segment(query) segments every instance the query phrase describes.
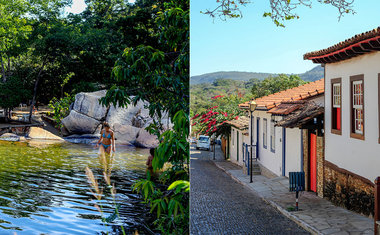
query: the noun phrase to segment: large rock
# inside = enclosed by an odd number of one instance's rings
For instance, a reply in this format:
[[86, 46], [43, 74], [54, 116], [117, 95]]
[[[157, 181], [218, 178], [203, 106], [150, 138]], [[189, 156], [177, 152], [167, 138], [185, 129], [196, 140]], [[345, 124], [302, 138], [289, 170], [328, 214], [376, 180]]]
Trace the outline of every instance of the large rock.
[[[150, 117], [149, 110], [144, 107], [150, 104], [146, 102], [140, 101], [135, 105], [130, 104], [125, 108], [111, 106], [107, 108], [100, 105], [98, 100], [106, 95], [106, 90], [99, 91], [90, 93], [80, 93], [76, 95], [74, 104], [70, 108], [70, 114], [62, 120], [64, 136], [75, 134], [87, 134], [100, 133], [102, 127], [101, 122], [105, 120], [109, 123], [115, 134], [116, 143], [120, 144], [133, 145], [148, 148], [157, 146], [158, 142], [156, 136], [148, 134], [144, 129], [152, 123], [155, 117]], [[73, 138], [65, 138], [66, 140], [77, 143], [92, 142], [91, 138], [87, 139], [81, 136], [79, 137], [74, 136]], [[162, 122], [165, 129], [173, 127], [167, 114], [162, 114]]]
[[140, 128], [137, 128], [130, 125], [122, 125], [117, 123], [113, 125], [113, 129], [116, 141], [116, 143], [121, 144], [129, 145], [133, 145], [136, 143], [136, 139], [138, 134], [140, 130]]
[[71, 135], [64, 138], [67, 141], [71, 143], [89, 144], [96, 144], [98, 141], [100, 137], [100, 134], [86, 134], [80, 135], [74, 134], [76, 135]]
[[150, 116], [149, 115], [148, 110], [147, 110], [143, 107], [149, 103], [145, 102], [139, 101], [135, 106], [131, 104], [126, 107], [128, 108], [114, 107], [112, 104], [109, 110], [106, 119], [107, 122], [112, 126], [115, 124], [129, 125], [133, 126], [132, 119], [137, 115], [139, 115], [146, 118]]
[[101, 122], [95, 119], [83, 114], [79, 113], [75, 110], [71, 110], [70, 114], [62, 120], [62, 124], [65, 126], [69, 133], [83, 134], [94, 133], [97, 128]]
[[11, 133], [4, 133], [6, 134], [2, 134], [0, 137], [0, 140], [5, 141], [20, 141], [20, 137], [18, 135]]
[[28, 137], [35, 139], [40, 139], [55, 140], [59, 140], [63, 141], [64, 140], [60, 137], [40, 127], [31, 127], [29, 133], [28, 132]]
[[152, 135], [150, 133], [143, 129], [140, 129], [138, 136], [136, 140], [135, 146], [145, 148], [156, 148], [159, 144], [159, 142], [156, 135]]
[[105, 107], [99, 104], [99, 99], [105, 96], [106, 94], [106, 90], [102, 90], [97, 92], [85, 93], [83, 92], [79, 93], [75, 96], [75, 100], [73, 108], [76, 112], [80, 113], [93, 118], [97, 120], [102, 120], [106, 115], [107, 111], [107, 107]]

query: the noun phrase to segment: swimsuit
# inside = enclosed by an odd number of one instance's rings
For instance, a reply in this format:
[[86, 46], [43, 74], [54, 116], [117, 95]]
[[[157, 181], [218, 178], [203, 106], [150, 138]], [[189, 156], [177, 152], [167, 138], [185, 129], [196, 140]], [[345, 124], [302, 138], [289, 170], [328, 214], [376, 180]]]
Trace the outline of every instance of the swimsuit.
[[103, 145], [104, 149], [107, 149], [111, 144], [108, 145], [101, 143]]
[[107, 137], [105, 135], [105, 131], [103, 134], [103, 138], [111, 139], [109, 138], [111, 138], [111, 134], [109, 133]]
[[[102, 136], [104, 138], [110, 139], [111, 137], [111, 135], [110, 132], [106, 138], [105, 131]], [[101, 143], [103, 145], [104, 149], [107, 149], [111, 144], [108, 145]]]

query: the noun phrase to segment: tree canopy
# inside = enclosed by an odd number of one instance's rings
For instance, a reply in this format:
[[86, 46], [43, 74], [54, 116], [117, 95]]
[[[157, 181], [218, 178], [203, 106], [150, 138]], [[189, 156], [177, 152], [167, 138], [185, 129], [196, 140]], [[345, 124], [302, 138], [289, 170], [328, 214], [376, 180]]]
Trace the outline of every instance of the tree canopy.
[[252, 83], [252, 87], [251, 92], [253, 96], [252, 97], [253, 99], [265, 96], [278, 92], [295, 87], [305, 84], [306, 82], [301, 79], [298, 75], [290, 75], [290, 76], [283, 74], [278, 75], [280, 76], [273, 77], [269, 77], [261, 81], [255, 79]]
[[[271, 18], [271, 19], [276, 26], [285, 27], [285, 21], [295, 19], [300, 19], [296, 11], [298, 7], [302, 6], [311, 8], [314, 1], [327, 6], [331, 6], [337, 9], [338, 13], [338, 19], [339, 19], [346, 14], [355, 14], [353, 6], [355, 0], [314, 0], [269, 0], [270, 12], [264, 12], [262, 16]], [[216, 0], [216, 6], [212, 9], [207, 9], [204, 13], [209, 15], [212, 17], [218, 17], [224, 20], [231, 18], [235, 18], [242, 17], [243, 14], [241, 9], [251, 3], [253, 2], [249, 0]]]

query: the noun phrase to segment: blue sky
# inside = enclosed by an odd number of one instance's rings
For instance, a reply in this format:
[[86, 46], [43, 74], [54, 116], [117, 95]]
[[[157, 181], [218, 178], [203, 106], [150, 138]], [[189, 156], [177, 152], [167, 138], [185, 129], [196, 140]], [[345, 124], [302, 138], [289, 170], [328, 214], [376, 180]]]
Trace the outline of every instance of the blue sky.
[[191, 32], [190, 36], [191, 48], [190, 54], [191, 60], [191, 76], [218, 71], [237, 71], [283, 73], [302, 73], [316, 66], [310, 61], [303, 61], [303, 53], [323, 49], [358, 34], [380, 26], [380, 0], [356, 0], [354, 8], [357, 13], [353, 15], [346, 15], [338, 22], [338, 12], [334, 7], [322, 5], [314, 0], [312, 9], [301, 7], [296, 10], [301, 19], [287, 22], [285, 28], [276, 27], [269, 18], [261, 17], [265, 11], [270, 11], [269, 0], [253, 0], [249, 6], [242, 8], [243, 18], [239, 19], [230, 19], [225, 22], [218, 19], [213, 19], [199, 12], [203, 10], [210, 9], [216, 6], [216, 0], [191, 0]]

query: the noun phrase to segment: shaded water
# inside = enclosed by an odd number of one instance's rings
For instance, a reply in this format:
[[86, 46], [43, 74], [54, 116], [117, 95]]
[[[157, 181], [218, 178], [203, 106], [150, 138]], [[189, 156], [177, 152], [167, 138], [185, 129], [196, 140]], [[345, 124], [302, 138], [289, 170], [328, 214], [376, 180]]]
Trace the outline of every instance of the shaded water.
[[111, 180], [115, 185], [117, 190], [116, 199], [120, 206], [121, 220], [117, 219], [110, 224], [102, 224], [99, 211], [94, 207], [95, 198], [90, 191], [90, 187], [85, 174], [85, 167], [89, 166], [94, 172], [95, 177], [101, 182], [100, 186], [104, 187], [105, 194], [98, 203], [102, 205], [106, 217], [114, 212], [114, 207], [111, 195], [104, 182], [102, 171], [102, 166], [97, 150], [91, 146], [75, 144], [59, 144], [47, 145], [43, 142], [19, 143], [0, 142], [0, 234], [56, 234], [86, 234], [119, 233], [121, 223], [129, 234], [137, 230], [142, 233], [149, 220], [146, 207], [141, 202], [140, 196], [131, 191], [131, 185], [145, 173], [145, 162], [148, 155], [148, 150], [129, 147], [118, 147], [112, 163], [107, 167], [113, 167]]

